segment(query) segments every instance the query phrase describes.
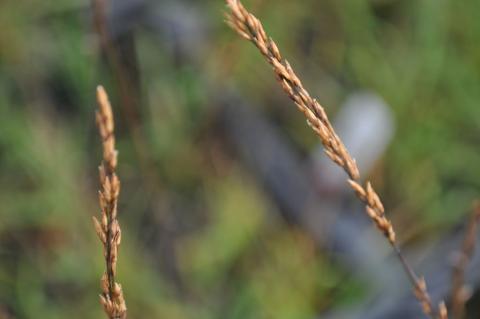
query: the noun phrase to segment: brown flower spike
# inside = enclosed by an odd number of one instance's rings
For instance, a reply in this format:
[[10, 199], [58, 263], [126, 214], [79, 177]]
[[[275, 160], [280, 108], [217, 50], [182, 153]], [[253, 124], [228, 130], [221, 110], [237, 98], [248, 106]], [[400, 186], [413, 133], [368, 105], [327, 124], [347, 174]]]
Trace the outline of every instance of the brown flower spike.
[[103, 151], [103, 160], [99, 168], [100, 187], [99, 194], [99, 201], [101, 212], [100, 222], [95, 216], [93, 220], [96, 232], [103, 245], [106, 268], [106, 270], [101, 279], [101, 283], [102, 293], [100, 297], [101, 302], [107, 315], [110, 319], [125, 319], [127, 316], [127, 310], [122, 290], [121, 285], [115, 281], [118, 254], [118, 250], [121, 240], [121, 230], [117, 218], [117, 205], [120, 188], [120, 182], [115, 172], [117, 164], [117, 156], [118, 152], [115, 148], [114, 123], [112, 109], [107, 95], [103, 87], [99, 86], [97, 89], [97, 100], [99, 108], [96, 113], [96, 121], [102, 141]]
[[283, 59], [276, 44], [266, 33], [261, 23], [254, 15], [247, 11], [239, 0], [225, 0], [230, 11], [227, 15], [227, 23], [240, 35], [254, 44], [272, 67], [276, 77], [283, 89], [298, 108], [305, 116], [309, 125], [319, 137], [324, 147], [326, 155], [349, 175], [348, 181], [359, 199], [365, 204], [367, 213], [378, 229], [383, 234], [394, 249], [402, 264], [414, 288], [415, 295], [422, 305], [424, 313], [431, 318], [447, 319], [446, 307], [442, 303], [437, 310], [433, 309], [432, 303], [427, 291], [425, 282], [417, 276], [406, 262], [399, 250], [392, 224], [386, 217], [383, 205], [378, 195], [368, 181], [363, 187], [360, 183], [360, 174], [355, 161], [351, 156], [332, 126], [324, 109], [316, 99], [312, 98], [288, 62]]

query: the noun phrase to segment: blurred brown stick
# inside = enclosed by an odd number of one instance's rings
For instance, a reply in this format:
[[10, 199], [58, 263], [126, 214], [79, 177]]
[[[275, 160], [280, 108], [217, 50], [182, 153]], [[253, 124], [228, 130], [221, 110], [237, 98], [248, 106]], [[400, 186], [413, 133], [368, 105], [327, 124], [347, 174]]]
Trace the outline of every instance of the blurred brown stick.
[[467, 227], [461, 249], [456, 257], [455, 263], [453, 268], [451, 302], [451, 311], [454, 319], [459, 319], [464, 317], [465, 305], [470, 297], [469, 289], [465, 286], [465, 275], [466, 269], [471, 259], [475, 247], [477, 230], [480, 219], [480, 202], [476, 201]]
[[[111, 0], [91, 0], [91, 4], [93, 13], [93, 24], [99, 40], [101, 49], [105, 57], [107, 63], [112, 71], [115, 82], [117, 86], [117, 91], [120, 96], [120, 102], [122, 113], [128, 127], [133, 146], [138, 159], [138, 166], [148, 192], [157, 196], [162, 193], [162, 185], [156, 175], [157, 170], [153, 164], [149, 147], [146, 143], [147, 139], [142, 130], [141, 121], [140, 106], [140, 77], [138, 64], [136, 56], [134, 38], [132, 29], [128, 29], [122, 32], [116, 33], [115, 38], [112, 37], [113, 29], [109, 27], [109, 14], [114, 12], [110, 5], [114, 2]], [[131, 22], [118, 19], [113, 22], [117, 25]]]
[[130, 79], [127, 71], [122, 63], [120, 55], [113, 42], [108, 27], [107, 18], [108, 0], [92, 0], [93, 21], [96, 33], [97, 32], [101, 48], [105, 55], [107, 60], [111, 67], [119, 87], [119, 93], [121, 96], [122, 107], [127, 121], [129, 121], [130, 128], [135, 127], [138, 120], [138, 98], [133, 97], [138, 95], [133, 92], [134, 83]]
[[[98, 36], [101, 49], [113, 73], [114, 78], [117, 85], [117, 91], [120, 96], [120, 103], [122, 107], [122, 112], [130, 132], [134, 148], [138, 157], [139, 165], [143, 175], [151, 189], [155, 187], [156, 183], [150, 179], [152, 170], [148, 155], [148, 148], [145, 144], [145, 140], [140, 127], [140, 87], [138, 69], [135, 54], [134, 42], [132, 34], [124, 34], [121, 41], [114, 41], [111, 36], [108, 25], [107, 12], [111, 1], [107, 0], [92, 0], [91, 4], [93, 13], [93, 21], [95, 30]], [[125, 62], [128, 60], [128, 68]], [[122, 21], [117, 22], [122, 24]], [[128, 52], [122, 52], [128, 50]]]

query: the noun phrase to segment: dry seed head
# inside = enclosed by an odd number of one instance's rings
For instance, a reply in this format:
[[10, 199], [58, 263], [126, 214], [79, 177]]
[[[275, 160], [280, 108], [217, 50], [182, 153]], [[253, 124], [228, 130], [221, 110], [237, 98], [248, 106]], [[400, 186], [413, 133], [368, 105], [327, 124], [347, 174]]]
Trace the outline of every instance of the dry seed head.
[[[349, 183], [358, 197], [366, 206], [366, 210], [368, 215], [393, 247], [397, 250], [395, 234], [392, 224], [384, 215], [384, 207], [379, 197], [369, 182], [365, 188], [359, 184], [360, 174], [356, 163], [333, 128], [324, 109], [317, 101], [311, 97], [288, 62], [283, 60], [280, 52], [274, 41], [268, 37], [260, 21], [252, 14], [248, 12], [239, 0], [226, 0], [229, 11], [227, 18], [228, 24], [241, 36], [254, 44], [272, 67], [276, 78], [285, 92], [305, 116], [308, 124], [319, 137], [325, 149], [326, 155], [349, 175]], [[416, 281], [416, 276], [411, 276], [412, 282], [415, 288], [415, 294], [423, 306], [425, 314], [433, 318], [431, 302], [426, 289], [419, 289], [423, 284]], [[405, 262], [400, 254], [399, 258]], [[406, 266], [412, 273], [410, 268]]]
[[117, 219], [117, 204], [120, 191], [120, 182], [115, 172], [117, 165], [117, 158], [118, 154], [115, 148], [114, 123], [113, 114], [108, 97], [102, 86], [97, 87], [97, 99], [99, 107], [96, 113], [96, 121], [102, 142], [103, 150], [103, 161], [99, 168], [100, 191], [99, 192], [99, 202], [101, 213], [101, 221], [94, 217], [93, 220], [96, 232], [103, 244], [106, 269], [100, 281], [103, 294], [100, 295], [100, 300], [107, 315], [111, 319], [125, 319], [127, 311], [126, 306], [121, 287], [116, 281], [118, 250], [121, 240], [121, 229]]

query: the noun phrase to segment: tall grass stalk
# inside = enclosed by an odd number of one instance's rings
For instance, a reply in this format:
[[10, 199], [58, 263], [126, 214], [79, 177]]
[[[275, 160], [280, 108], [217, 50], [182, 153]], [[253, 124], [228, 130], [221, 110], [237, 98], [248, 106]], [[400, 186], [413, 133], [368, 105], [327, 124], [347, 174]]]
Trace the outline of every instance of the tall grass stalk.
[[239, 0], [226, 0], [229, 11], [227, 15], [227, 22], [237, 33], [254, 44], [271, 66], [280, 85], [297, 107], [305, 116], [309, 125], [319, 137], [324, 147], [326, 155], [346, 172], [349, 178], [348, 183], [354, 191], [359, 200], [365, 204], [366, 212], [377, 228], [386, 238], [398, 257], [406, 273], [412, 284], [416, 298], [420, 301], [424, 313], [431, 318], [448, 319], [447, 311], [443, 301], [437, 308], [433, 305], [424, 279], [417, 276], [403, 256], [397, 243], [394, 229], [391, 222], [386, 217], [384, 207], [377, 193], [369, 181], [362, 185], [360, 181], [360, 173], [356, 163], [333, 128], [324, 109], [316, 99], [312, 98], [288, 62], [283, 59], [276, 44], [266, 33], [259, 19], [249, 12], [245, 8]]
[[93, 220], [96, 232], [103, 245], [106, 269], [101, 279], [102, 294], [100, 296], [100, 300], [107, 315], [111, 319], [125, 319], [127, 316], [127, 309], [121, 285], [116, 282], [118, 251], [121, 240], [121, 231], [119, 223], [117, 219], [117, 211], [118, 199], [120, 191], [120, 181], [116, 174], [117, 160], [118, 153], [115, 147], [114, 122], [112, 109], [107, 95], [102, 86], [97, 87], [97, 95], [98, 109], [96, 113], [96, 123], [102, 140], [103, 152], [103, 160], [99, 168], [100, 187], [99, 194], [99, 201], [101, 213], [100, 220], [93, 216]]

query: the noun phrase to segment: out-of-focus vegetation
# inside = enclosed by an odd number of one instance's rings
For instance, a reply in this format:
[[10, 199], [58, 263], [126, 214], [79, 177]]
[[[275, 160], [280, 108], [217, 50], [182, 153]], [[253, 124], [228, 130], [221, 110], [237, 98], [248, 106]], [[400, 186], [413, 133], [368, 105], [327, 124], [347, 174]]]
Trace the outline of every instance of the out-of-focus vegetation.
[[[90, 5], [85, 1], [5, 1], [0, 2], [0, 318], [99, 318], [103, 315], [98, 300], [99, 278], [103, 270], [102, 253], [90, 219], [97, 212], [97, 168], [100, 158], [100, 146], [94, 125], [94, 87], [102, 81], [110, 90], [118, 124], [119, 174], [121, 178], [120, 215], [123, 237], [119, 260], [119, 280], [123, 286], [131, 318], [265, 318], [288, 319], [309, 318], [328, 309], [357, 303], [369, 285], [347, 273], [317, 247], [306, 233], [283, 220], [275, 204], [252, 173], [223, 143], [212, 123], [216, 113], [211, 89], [229, 82], [273, 120], [305, 157], [319, 143], [278, 87], [268, 67], [251, 46], [240, 40], [223, 22], [224, 1], [187, 1], [180, 8], [198, 14], [208, 35], [188, 62], [178, 63], [178, 52], [153, 32], [138, 25], [134, 34], [141, 81], [141, 99], [136, 140], [128, 114], [122, 110], [112, 73], [101, 56], [97, 37], [90, 22]], [[253, 0], [245, 2], [263, 21], [305, 83], [333, 116], [348, 94], [357, 89], [372, 89], [386, 100], [394, 112], [397, 129], [394, 141], [372, 175], [402, 239], [423, 239], [436, 235], [464, 218], [473, 199], [478, 197], [480, 170], [480, 34], [480, 1], [416, 0], [381, 0], [359, 1], [315, 0], [293, 1]], [[152, 1], [152, 7], [164, 10], [163, 1]], [[184, 14], [177, 8], [170, 15]]]

